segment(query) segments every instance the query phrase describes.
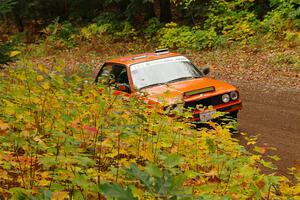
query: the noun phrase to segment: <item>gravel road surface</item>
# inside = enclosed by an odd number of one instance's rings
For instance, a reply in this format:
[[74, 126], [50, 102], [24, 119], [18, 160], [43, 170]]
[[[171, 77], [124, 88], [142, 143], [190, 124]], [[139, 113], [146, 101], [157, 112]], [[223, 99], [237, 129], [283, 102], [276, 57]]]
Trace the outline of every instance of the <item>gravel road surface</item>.
[[[278, 168], [278, 172], [279, 174], [288, 176], [288, 172], [287, 168], [289, 168], [300, 164], [300, 90], [295, 88], [294, 89], [286, 87], [272, 86], [259, 85], [256, 83], [239, 83], [237, 82], [233, 84], [239, 87], [243, 104], [243, 110], [239, 113], [240, 131], [243, 132], [248, 133], [248, 135], [258, 135], [258, 145], [263, 146], [269, 146], [277, 148], [277, 151], [270, 151], [269, 154], [277, 154], [282, 160], [275, 162]], [[237, 137], [244, 143], [241, 135]]]

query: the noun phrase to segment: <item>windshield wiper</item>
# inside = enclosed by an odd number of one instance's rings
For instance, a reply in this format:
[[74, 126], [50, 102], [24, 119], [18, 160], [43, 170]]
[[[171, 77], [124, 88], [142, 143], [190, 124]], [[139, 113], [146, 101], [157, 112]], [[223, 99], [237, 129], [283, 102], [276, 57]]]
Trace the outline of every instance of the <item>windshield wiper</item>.
[[155, 83], [153, 84], [147, 85], [140, 88], [138, 89], [145, 89], [145, 88], [157, 86], [165, 84], [166, 83]]
[[171, 80], [165, 83], [171, 83], [179, 81], [192, 79], [196, 78], [200, 78], [200, 76], [191, 76], [187, 77], [183, 77]]

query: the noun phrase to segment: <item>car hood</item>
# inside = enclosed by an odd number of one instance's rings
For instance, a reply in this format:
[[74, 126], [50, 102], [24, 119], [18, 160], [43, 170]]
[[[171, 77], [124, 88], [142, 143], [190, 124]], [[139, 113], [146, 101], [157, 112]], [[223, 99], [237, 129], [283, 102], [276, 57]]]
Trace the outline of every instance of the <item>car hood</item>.
[[[185, 102], [202, 99], [209, 97], [225, 93], [236, 90], [236, 87], [222, 81], [208, 78], [199, 78], [195, 79], [187, 80], [168, 84], [156, 86], [149, 88], [142, 89], [142, 93], [145, 93], [148, 99], [154, 103], [164, 104], [168, 105], [176, 103], [185, 101]], [[213, 91], [200, 94], [196, 94], [188, 97], [187, 98], [183, 98], [184, 93], [192, 91], [209, 87], [213, 87], [212, 86], [216, 89]]]

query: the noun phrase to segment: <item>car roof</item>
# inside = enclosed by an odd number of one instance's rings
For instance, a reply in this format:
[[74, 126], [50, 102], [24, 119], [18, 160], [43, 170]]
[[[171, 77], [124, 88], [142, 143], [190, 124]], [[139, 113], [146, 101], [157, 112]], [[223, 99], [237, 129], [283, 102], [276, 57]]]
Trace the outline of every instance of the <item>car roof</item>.
[[162, 53], [149, 53], [137, 54], [123, 57], [112, 59], [106, 62], [107, 63], [116, 63], [125, 65], [128, 67], [131, 65], [138, 63], [160, 59], [165, 58], [177, 56], [178, 56], [182, 55], [178, 53], [164, 52], [160, 52]]

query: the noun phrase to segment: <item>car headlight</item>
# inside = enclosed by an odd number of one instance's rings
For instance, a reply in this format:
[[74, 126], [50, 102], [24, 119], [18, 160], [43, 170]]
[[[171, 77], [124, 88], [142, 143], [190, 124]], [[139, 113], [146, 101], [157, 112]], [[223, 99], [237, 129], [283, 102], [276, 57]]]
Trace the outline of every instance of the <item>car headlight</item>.
[[234, 91], [230, 93], [230, 96], [231, 100], [237, 100], [238, 98], [238, 93], [235, 91]]
[[224, 103], [228, 103], [230, 101], [230, 97], [229, 94], [223, 94], [222, 96], [222, 100]]

